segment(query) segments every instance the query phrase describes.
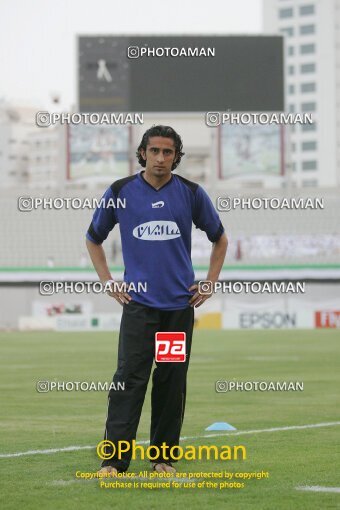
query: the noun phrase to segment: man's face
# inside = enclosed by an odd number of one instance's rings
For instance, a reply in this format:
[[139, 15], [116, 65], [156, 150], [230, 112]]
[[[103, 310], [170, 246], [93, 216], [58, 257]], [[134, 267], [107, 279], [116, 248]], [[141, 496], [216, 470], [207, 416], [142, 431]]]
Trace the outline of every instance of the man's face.
[[155, 177], [162, 177], [170, 175], [172, 166], [176, 158], [174, 139], [170, 138], [156, 136], [154, 137], [150, 137], [145, 151], [141, 149], [141, 155], [146, 162], [146, 166], [145, 168], [146, 172]]

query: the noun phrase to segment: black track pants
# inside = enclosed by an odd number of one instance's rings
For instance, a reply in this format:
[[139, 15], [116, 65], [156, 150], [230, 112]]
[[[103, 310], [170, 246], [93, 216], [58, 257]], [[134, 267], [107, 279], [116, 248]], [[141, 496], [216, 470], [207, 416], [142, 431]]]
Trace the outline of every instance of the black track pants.
[[[164, 311], [142, 305], [131, 301], [128, 305], [124, 305], [120, 329], [118, 353], [118, 368], [112, 379], [115, 385], [119, 382], [125, 382], [125, 391], [110, 390], [108, 400], [108, 412], [104, 439], [111, 440], [116, 446], [119, 440], [130, 441], [135, 439], [155, 353], [155, 332], [186, 332], [186, 350], [187, 356], [185, 362], [165, 362], [157, 363], [152, 376], [152, 395], [151, 400], [152, 408], [150, 438], [150, 445], [161, 446], [164, 441], [169, 448], [179, 445], [180, 432], [184, 416], [186, 396], [186, 379], [190, 356], [194, 318], [194, 309], [190, 307], [181, 310], [171, 311]], [[131, 450], [122, 455], [121, 459], [117, 459], [117, 454], [111, 459], [103, 460], [102, 466], [110, 465], [124, 471], [128, 468], [131, 458]], [[158, 461], [167, 460], [159, 456]], [[110, 453], [110, 446], [105, 450]], [[153, 448], [152, 455], [156, 452]]]

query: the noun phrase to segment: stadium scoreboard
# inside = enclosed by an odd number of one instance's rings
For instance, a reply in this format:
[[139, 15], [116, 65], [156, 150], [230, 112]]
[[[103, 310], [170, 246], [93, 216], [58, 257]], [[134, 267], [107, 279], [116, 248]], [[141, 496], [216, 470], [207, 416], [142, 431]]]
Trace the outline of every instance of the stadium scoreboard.
[[78, 36], [78, 107], [80, 112], [198, 112], [221, 111], [284, 111], [283, 48], [283, 36], [257, 36]]

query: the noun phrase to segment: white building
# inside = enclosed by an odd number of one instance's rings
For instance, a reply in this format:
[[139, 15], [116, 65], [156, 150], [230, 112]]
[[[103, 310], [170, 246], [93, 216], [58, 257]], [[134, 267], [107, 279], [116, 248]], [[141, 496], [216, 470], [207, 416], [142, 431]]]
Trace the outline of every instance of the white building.
[[36, 128], [31, 130], [28, 137], [29, 149], [28, 188], [33, 189], [54, 189], [63, 187], [66, 179], [67, 155], [67, 132], [66, 125], [57, 125], [44, 128]]
[[29, 153], [28, 134], [32, 129], [32, 123], [34, 119], [35, 110], [29, 107], [12, 106], [4, 102], [0, 104], [0, 184], [1, 188], [10, 188], [14, 186], [27, 183], [28, 179]]
[[335, 187], [340, 185], [340, 17], [340, 0], [263, 0], [263, 25], [265, 34], [283, 34], [285, 38], [285, 97], [286, 111], [299, 113], [311, 112], [315, 121], [313, 125], [297, 125], [292, 127], [289, 134], [290, 157], [292, 168], [292, 183], [298, 187], [316, 186], [327, 187]]
[[24, 189], [50, 189], [63, 186], [66, 178], [67, 156], [67, 133], [65, 125], [58, 125], [45, 128], [37, 126], [35, 120], [37, 108], [25, 105], [16, 105], [4, 102], [0, 106], [0, 188], [5, 189], [19, 188]]

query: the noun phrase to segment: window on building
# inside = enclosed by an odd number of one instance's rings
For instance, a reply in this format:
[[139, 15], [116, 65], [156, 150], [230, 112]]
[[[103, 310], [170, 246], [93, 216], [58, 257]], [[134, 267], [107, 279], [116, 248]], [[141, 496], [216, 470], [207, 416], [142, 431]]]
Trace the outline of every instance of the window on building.
[[288, 94], [294, 94], [295, 92], [295, 86], [294, 84], [290, 84], [289, 86], [288, 84]]
[[288, 109], [288, 110], [290, 113], [294, 113], [295, 111], [295, 105], [293, 104], [289, 104]]
[[315, 53], [315, 44], [311, 43], [312, 44], [305, 44], [300, 46], [300, 54], [308, 54]]
[[314, 102], [303, 102], [305, 103], [301, 103], [301, 110], [304, 112], [311, 112], [316, 111], [316, 103]]
[[280, 31], [282, 33], [289, 37], [292, 37], [294, 34], [294, 28], [292, 27], [287, 27], [285, 28], [281, 28]]
[[315, 25], [313, 24], [309, 24], [311, 25], [301, 25], [300, 28], [300, 35], [304, 35], [313, 34], [315, 33]]
[[288, 18], [293, 16], [293, 8], [281, 8], [283, 9], [279, 9], [279, 18]]
[[312, 124], [306, 123], [301, 125], [301, 129], [303, 132], [310, 131], [316, 131], [316, 124], [314, 121]]
[[302, 186], [305, 187], [318, 187], [318, 181], [315, 179], [312, 179], [308, 180], [303, 180], [302, 182]]
[[317, 161], [315, 160], [308, 160], [306, 161], [302, 161], [302, 170], [304, 171], [317, 170]]
[[312, 4], [301, 5], [299, 11], [300, 15], [309, 15], [314, 14], [315, 10], [315, 6]]
[[303, 141], [301, 147], [303, 152], [304, 151], [312, 151], [317, 149], [317, 142], [315, 141]]
[[316, 91], [316, 83], [312, 82], [308, 82], [306, 83], [302, 83], [300, 88], [301, 92], [301, 93], [305, 93], [314, 92]]
[[300, 72], [303, 74], [315, 72], [316, 68], [315, 64], [313, 63], [308, 63], [306, 64], [302, 64], [300, 67]]
[[288, 56], [293, 56], [295, 51], [295, 50], [294, 46], [289, 46], [288, 49]]
[[291, 143], [291, 152], [295, 152], [296, 150], [296, 144], [295, 143]]
[[291, 66], [288, 66], [288, 74], [290, 75], [294, 75], [295, 73], [295, 67], [293, 65], [289, 65]]

